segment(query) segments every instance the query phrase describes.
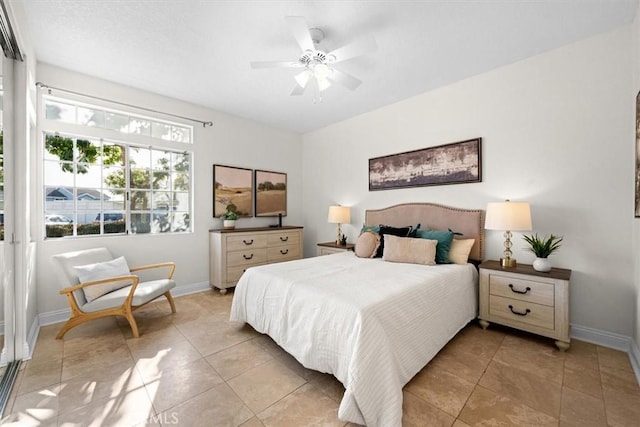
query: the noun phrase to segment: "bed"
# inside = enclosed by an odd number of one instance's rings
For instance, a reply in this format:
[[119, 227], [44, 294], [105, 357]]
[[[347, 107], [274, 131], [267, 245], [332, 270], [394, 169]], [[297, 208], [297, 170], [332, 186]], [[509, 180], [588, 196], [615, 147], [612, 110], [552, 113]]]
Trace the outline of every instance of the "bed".
[[[424, 367], [451, 338], [477, 315], [477, 268], [472, 264], [442, 264], [434, 266], [388, 262], [378, 258], [358, 258], [351, 251], [337, 254], [250, 268], [245, 272], [236, 286], [231, 311], [231, 320], [248, 323], [259, 332], [266, 334], [307, 368], [332, 374], [344, 384], [345, 391], [338, 413], [339, 419], [369, 426], [402, 426], [402, 387]], [[398, 227], [421, 224], [422, 228], [452, 230], [462, 234], [464, 239], [475, 238], [469, 257], [470, 261], [482, 261], [484, 242], [484, 211], [461, 209], [426, 203], [410, 203], [365, 212], [365, 226], [382, 224]]]

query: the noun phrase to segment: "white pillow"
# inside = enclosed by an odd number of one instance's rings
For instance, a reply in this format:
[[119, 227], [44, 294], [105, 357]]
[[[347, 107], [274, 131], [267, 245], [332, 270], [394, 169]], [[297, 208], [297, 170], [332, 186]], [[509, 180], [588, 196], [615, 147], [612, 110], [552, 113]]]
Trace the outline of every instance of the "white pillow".
[[437, 240], [432, 240], [420, 238], [399, 237], [388, 234], [384, 236], [385, 242], [383, 253], [383, 260], [393, 262], [410, 263], [414, 264], [435, 265], [435, 260]]
[[[77, 274], [80, 283], [95, 281], [115, 277], [132, 275], [124, 257], [120, 257], [109, 261], [86, 265], [73, 267]], [[99, 297], [112, 291], [131, 285], [133, 283], [130, 279], [91, 286], [82, 288], [88, 303]]]
[[457, 264], [467, 264], [469, 255], [476, 239], [453, 239], [449, 253], [449, 262]]

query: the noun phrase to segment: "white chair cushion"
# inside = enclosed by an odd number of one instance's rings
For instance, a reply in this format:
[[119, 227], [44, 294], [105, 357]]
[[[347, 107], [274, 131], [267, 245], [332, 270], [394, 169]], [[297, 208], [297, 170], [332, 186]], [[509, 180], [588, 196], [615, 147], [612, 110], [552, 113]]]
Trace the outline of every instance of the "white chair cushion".
[[[70, 252], [52, 256], [60, 265], [67, 280], [60, 281], [63, 288], [79, 284], [80, 282], [77, 273], [73, 268], [74, 266], [85, 265], [112, 260], [113, 257], [107, 248], [97, 248], [92, 249]], [[80, 307], [87, 302], [83, 290], [77, 290], [72, 293]]]
[[[80, 283], [83, 283], [121, 276], [125, 276], [132, 275], [124, 257], [120, 257], [109, 261], [72, 267], [78, 276]], [[132, 280], [122, 280], [83, 288], [86, 300], [90, 302], [108, 293], [132, 284]]]
[[[175, 280], [167, 279], [162, 279], [139, 283], [136, 288], [132, 302], [132, 306], [137, 306], [148, 302], [163, 294], [176, 286]], [[108, 293], [96, 299], [81, 306], [81, 310], [85, 312], [95, 312], [107, 309], [121, 306], [128, 296], [131, 286], [128, 286]]]

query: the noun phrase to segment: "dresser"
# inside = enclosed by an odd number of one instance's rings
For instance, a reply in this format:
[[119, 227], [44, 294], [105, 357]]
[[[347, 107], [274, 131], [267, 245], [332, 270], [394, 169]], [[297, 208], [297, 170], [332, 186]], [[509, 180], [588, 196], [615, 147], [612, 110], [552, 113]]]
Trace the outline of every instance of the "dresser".
[[486, 329], [491, 322], [508, 326], [555, 339], [556, 346], [563, 352], [570, 347], [569, 300], [569, 286], [571, 270], [555, 268], [546, 273], [535, 271], [531, 265], [520, 264], [512, 268], [501, 267], [500, 261], [486, 261], [479, 265], [480, 276], [479, 299], [479, 317], [481, 326]]
[[210, 263], [210, 286], [219, 289], [222, 294], [226, 293], [226, 289], [235, 286], [246, 269], [253, 266], [274, 263], [302, 258], [303, 252], [303, 227], [297, 226], [285, 226], [276, 228], [264, 227], [257, 228], [211, 229], [209, 235]]
[[351, 244], [339, 245], [334, 242], [328, 242], [324, 243], [317, 243], [317, 255], [320, 256], [327, 255], [349, 251], [354, 251], [355, 244]]

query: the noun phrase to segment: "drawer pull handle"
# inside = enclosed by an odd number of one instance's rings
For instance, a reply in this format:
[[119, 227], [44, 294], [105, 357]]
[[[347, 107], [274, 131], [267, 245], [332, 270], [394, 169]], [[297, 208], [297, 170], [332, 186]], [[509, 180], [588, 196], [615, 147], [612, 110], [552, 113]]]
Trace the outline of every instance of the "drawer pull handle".
[[288, 254], [289, 250], [290, 249], [285, 249], [287, 250], [280, 250], [280, 252], [283, 256], [284, 255]]
[[254, 254], [252, 252], [252, 254], [248, 256], [244, 254], [243, 253], [243, 258], [246, 260], [251, 260], [253, 258]]
[[520, 312], [514, 310], [512, 305], [508, 305], [509, 308], [513, 314], [521, 316], [525, 316], [531, 312], [531, 310], [527, 308], [524, 313]]
[[254, 241], [252, 238], [250, 241], [247, 241], [243, 239], [243, 243], [246, 245], [252, 245]]
[[519, 294], [527, 294], [530, 290], [531, 292], [531, 288], [527, 286], [525, 290], [524, 291], [516, 290], [512, 284], [510, 284], [508, 285], [512, 292]]
[[287, 237], [280, 237], [280, 240], [283, 242], [287, 242], [289, 238], [289, 236], [285, 236]]

